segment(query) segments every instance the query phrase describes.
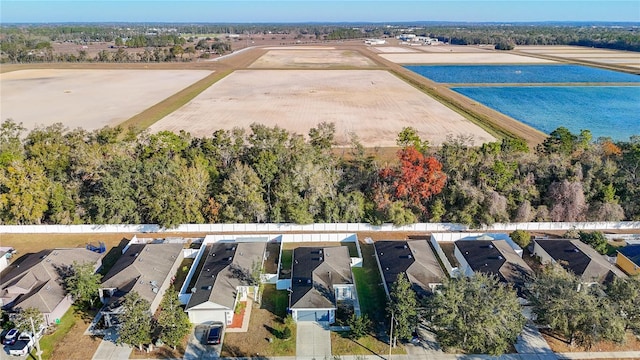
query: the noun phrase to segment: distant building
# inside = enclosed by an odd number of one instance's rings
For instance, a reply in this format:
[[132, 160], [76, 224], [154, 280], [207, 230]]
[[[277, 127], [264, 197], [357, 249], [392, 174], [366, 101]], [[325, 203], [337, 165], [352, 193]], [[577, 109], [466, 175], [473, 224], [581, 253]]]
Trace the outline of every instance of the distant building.
[[613, 280], [616, 276], [626, 278], [627, 276], [619, 269], [614, 265], [610, 263], [601, 255], [588, 245], [576, 239], [554, 239], [550, 240], [534, 240], [534, 254], [539, 257], [542, 263], [559, 263], [563, 268], [579, 277], [585, 284], [602, 283], [607, 283]]
[[365, 44], [370, 45], [382, 45], [386, 44], [386, 40], [382, 39], [366, 39], [364, 42]]
[[640, 275], [640, 244], [635, 244], [631, 245], [628, 245], [617, 250], [617, 254], [616, 261], [617, 266], [621, 268], [625, 273], [632, 276], [635, 275]]
[[445, 275], [427, 240], [412, 240], [408, 241], [377, 241], [374, 244], [379, 271], [384, 281], [385, 292], [389, 295], [391, 289], [397, 278], [398, 274], [405, 273], [414, 291], [421, 296], [431, 293], [438, 285], [442, 284]]
[[0, 300], [3, 310], [15, 311], [32, 307], [37, 309], [44, 315], [45, 323], [49, 325], [57, 322], [72, 305], [73, 299], [66, 291], [63, 284], [64, 273], [70, 269], [75, 261], [80, 264], [87, 263], [92, 264], [95, 271], [100, 268], [103, 255], [83, 248], [66, 248], [62, 249], [47, 249], [31, 255], [17, 263], [12, 264], [2, 276], [0, 287]]
[[203, 257], [200, 261], [204, 263], [185, 309], [192, 323], [198, 324], [218, 321], [228, 325], [232, 323], [235, 307], [239, 301], [246, 301], [250, 295], [257, 301], [259, 284], [253, 283], [252, 272], [254, 267], [262, 268], [265, 256], [266, 242], [221, 242], [219, 243], [208, 244]]
[[153, 314], [158, 308], [165, 291], [171, 284], [174, 276], [184, 257], [182, 243], [164, 243], [131, 243], [127, 246], [126, 250], [103, 279], [99, 293], [101, 301], [107, 305], [102, 312], [107, 326], [113, 325], [113, 316], [121, 313], [121, 303], [123, 296], [132, 291], [136, 291], [140, 297], [150, 302], [149, 311]]
[[292, 279], [290, 293], [289, 305], [294, 321], [314, 321], [332, 324], [335, 320], [338, 301], [357, 302], [357, 297], [351, 269], [351, 260], [348, 247], [343, 246], [322, 248], [316, 247], [300, 247], [293, 250]]

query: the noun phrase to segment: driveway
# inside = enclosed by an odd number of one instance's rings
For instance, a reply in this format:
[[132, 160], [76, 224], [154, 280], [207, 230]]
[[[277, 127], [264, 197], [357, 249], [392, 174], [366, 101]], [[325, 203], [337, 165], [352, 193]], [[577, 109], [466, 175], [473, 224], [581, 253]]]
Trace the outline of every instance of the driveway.
[[118, 333], [113, 329], [108, 329], [103, 339], [95, 353], [92, 359], [95, 360], [109, 360], [128, 359], [132, 350], [132, 348], [127, 345], [118, 345], [117, 343]]
[[206, 345], [206, 335], [210, 325], [196, 325], [193, 332], [190, 336], [184, 356], [184, 360], [209, 359], [218, 359], [220, 356], [222, 345], [224, 338], [224, 331], [223, 333], [220, 345]]
[[329, 358], [331, 355], [331, 340], [329, 327], [315, 322], [298, 322], [297, 325], [296, 350], [296, 358], [299, 359], [318, 359]]

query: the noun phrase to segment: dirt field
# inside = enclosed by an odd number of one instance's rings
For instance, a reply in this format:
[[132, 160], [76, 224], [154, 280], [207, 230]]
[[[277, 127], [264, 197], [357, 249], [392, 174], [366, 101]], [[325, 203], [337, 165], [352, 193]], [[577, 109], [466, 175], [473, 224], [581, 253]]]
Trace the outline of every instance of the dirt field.
[[372, 67], [376, 65], [369, 59], [356, 52], [347, 50], [326, 50], [270, 50], [250, 66], [250, 68], [328, 68], [337, 66], [364, 67]]
[[619, 50], [601, 49], [583, 47], [571, 46], [518, 46], [515, 50], [523, 53], [527, 53], [570, 60], [580, 60], [590, 62], [606, 64], [610, 64], [633, 67], [640, 67], [640, 55], [635, 52], [625, 51]]
[[307, 134], [309, 129], [324, 121], [336, 123], [336, 139], [339, 145], [347, 145], [350, 133], [356, 133], [364, 146], [395, 146], [395, 139], [403, 127], [411, 126], [417, 129], [420, 135], [434, 145], [442, 144], [448, 135], [472, 135], [477, 143], [493, 141], [493, 137], [455, 112], [409, 85], [386, 71], [368, 70], [241, 70], [235, 72], [213, 85], [184, 106], [151, 126], [151, 132], [185, 130], [196, 136], [210, 136], [215, 129], [248, 128], [250, 124], [257, 122], [270, 126], [278, 126], [300, 134]]
[[87, 130], [93, 130], [109, 125], [115, 125], [142, 111], [211, 73], [203, 70], [85, 70], [33, 69], [16, 71], [0, 74], [0, 88], [2, 95], [0, 102], [2, 120], [11, 118], [17, 122], [22, 122], [27, 129], [32, 129], [37, 126], [62, 122], [69, 128], [82, 127]]
[[419, 51], [408, 47], [392, 46], [377, 46], [375, 47], [369, 47], [368, 49], [374, 52], [379, 53], [415, 53]]
[[466, 53], [459, 52], [443, 53], [433, 53], [403, 54], [380, 54], [379, 56], [396, 63], [409, 64], [525, 64], [548, 63], [553, 63], [553, 61], [537, 58], [517, 55], [499, 52], [488, 52]]

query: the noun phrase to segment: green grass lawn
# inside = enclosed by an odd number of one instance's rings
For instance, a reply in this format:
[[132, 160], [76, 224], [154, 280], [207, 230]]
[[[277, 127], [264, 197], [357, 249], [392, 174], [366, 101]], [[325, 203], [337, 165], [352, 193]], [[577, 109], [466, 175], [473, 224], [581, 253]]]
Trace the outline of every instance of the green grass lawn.
[[[76, 309], [73, 305], [62, 317], [59, 324], [56, 326], [56, 330], [52, 334], [43, 336], [40, 340], [40, 345], [42, 352], [43, 350], [42, 357], [43, 359], [47, 359], [51, 358], [54, 348], [59, 341], [71, 330], [76, 321]], [[35, 359], [36, 350], [34, 346], [32, 353]]]
[[288, 297], [288, 291], [284, 290], [276, 290], [275, 285], [265, 285], [263, 289], [262, 300], [262, 305], [263, 307], [277, 316], [283, 318], [287, 315], [287, 310], [289, 298]]
[[382, 280], [374, 256], [374, 247], [370, 244], [361, 244], [361, 249], [363, 256], [363, 264], [362, 268], [353, 268], [358, 298], [362, 312], [368, 316], [374, 323], [384, 321], [384, 316], [387, 298], [384, 288], [381, 284]]
[[[381, 341], [370, 335], [365, 336], [357, 340], [348, 339], [348, 332], [331, 332], [332, 354], [337, 355], [387, 355], [389, 351], [389, 344]], [[405, 354], [406, 352], [402, 346], [392, 348], [392, 354]]]

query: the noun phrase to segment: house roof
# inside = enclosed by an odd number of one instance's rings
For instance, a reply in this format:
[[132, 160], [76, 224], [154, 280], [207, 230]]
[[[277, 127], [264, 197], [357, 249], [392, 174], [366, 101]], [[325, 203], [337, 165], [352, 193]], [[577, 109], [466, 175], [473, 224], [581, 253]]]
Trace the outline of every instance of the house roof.
[[628, 245], [624, 247], [618, 249], [618, 252], [623, 255], [636, 265], [640, 266], [640, 244], [635, 244], [637, 245]]
[[186, 307], [187, 310], [191, 308], [207, 302], [211, 302], [232, 309], [235, 303], [237, 288], [241, 286], [250, 286], [252, 267], [257, 263], [262, 265], [266, 247], [266, 242], [242, 242], [238, 243], [216, 243], [207, 245], [205, 258], [199, 261], [204, 261], [202, 269], [196, 282], [195, 289]]
[[48, 249], [30, 255], [9, 270], [2, 277], [0, 287], [0, 297], [3, 304], [16, 308], [24, 308], [35, 307], [43, 313], [48, 313], [54, 310], [67, 295], [62, 282], [63, 276], [75, 262], [98, 264], [103, 255], [81, 248], [68, 248], [66, 249]]
[[390, 289], [400, 273], [406, 273], [412, 285], [412, 287], [419, 295], [424, 295], [430, 292], [430, 284], [436, 284], [441, 283], [445, 275], [427, 240], [413, 240], [409, 241], [378, 241], [374, 243], [376, 253], [387, 288]]
[[290, 299], [290, 308], [303, 309], [311, 309], [334, 308], [334, 285], [345, 284], [354, 284], [350, 264], [349, 249], [345, 246], [323, 248], [317, 247], [300, 247], [293, 250], [292, 279], [292, 291]]
[[143, 298], [152, 303], [159, 294], [158, 290], [170, 274], [172, 268], [176, 261], [180, 261], [183, 244], [179, 243], [149, 243], [147, 244], [131, 244], [127, 250], [118, 260], [103, 279], [101, 288], [115, 288], [124, 293], [135, 291]]
[[455, 245], [474, 272], [480, 272], [495, 275], [501, 280], [507, 282], [520, 286], [524, 284], [526, 277], [532, 273], [531, 269], [506, 241], [502, 240], [456, 240]]
[[628, 277], [614, 265], [609, 263], [605, 258], [596, 252], [593, 248], [577, 239], [554, 239], [552, 240], [534, 240], [544, 251], [564, 268], [570, 271], [585, 281], [602, 283], [612, 281], [614, 276], [623, 277]]

